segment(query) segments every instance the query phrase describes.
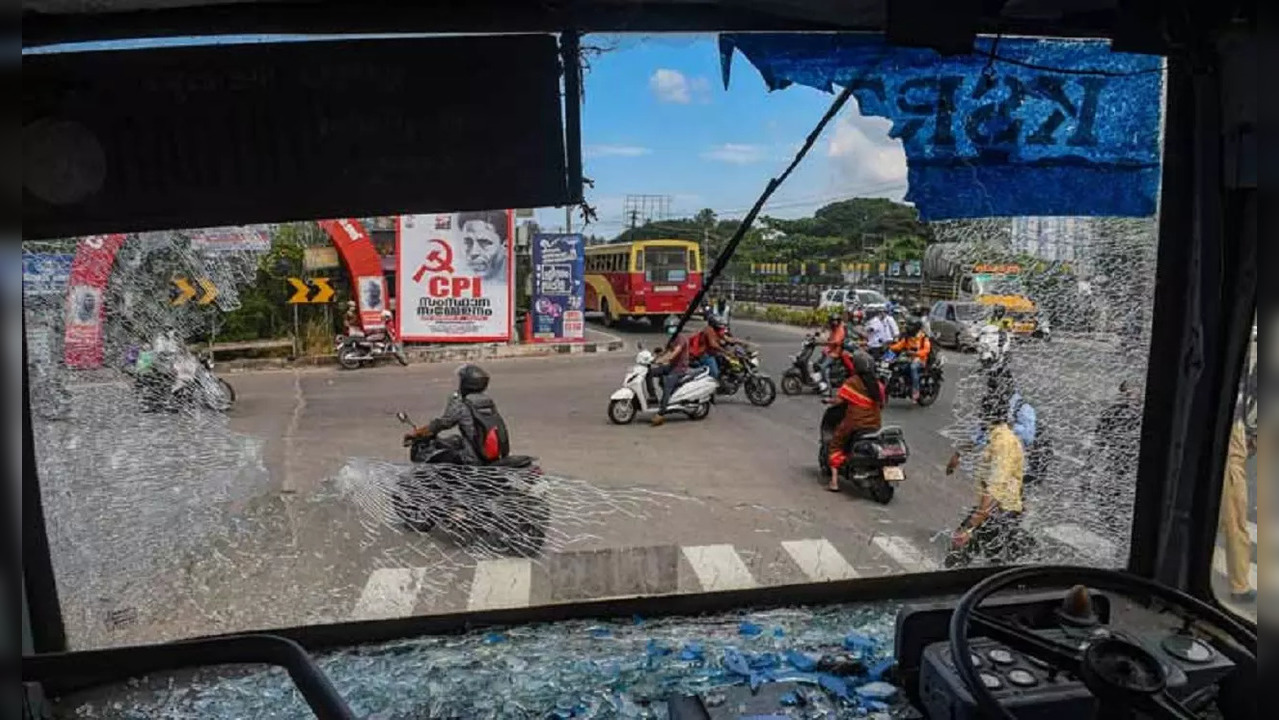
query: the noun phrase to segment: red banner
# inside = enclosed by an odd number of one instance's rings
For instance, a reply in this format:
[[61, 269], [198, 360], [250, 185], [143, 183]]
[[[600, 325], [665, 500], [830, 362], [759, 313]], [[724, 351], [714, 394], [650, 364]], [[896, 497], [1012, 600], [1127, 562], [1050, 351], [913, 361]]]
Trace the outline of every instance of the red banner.
[[71, 268], [66, 300], [64, 350], [64, 362], [69, 368], [88, 369], [101, 367], [103, 359], [105, 313], [104, 296], [116, 255], [125, 240], [125, 234], [87, 236], [80, 240]]
[[353, 218], [342, 218], [329, 220], [320, 220], [319, 224], [331, 238], [351, 275], [352, 294], [357, 303], [363, 329], [368, 331], [384, 327], [382, 312], [390, 307], [381, 257], [373, 245], [370, 237], [361, 223]]

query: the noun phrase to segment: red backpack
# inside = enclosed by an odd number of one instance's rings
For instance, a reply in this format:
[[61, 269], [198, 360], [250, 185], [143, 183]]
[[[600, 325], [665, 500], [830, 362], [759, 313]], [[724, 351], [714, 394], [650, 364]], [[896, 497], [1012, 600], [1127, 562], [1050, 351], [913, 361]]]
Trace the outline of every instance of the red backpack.
[[492, 462], [506, 457], [509, 453], [509, 434], [503, 419], [494, 407], [488, 406], [477, 408], [467, 401], [467, 406], [475, 422], [477, 439], [473, 440], [476, 444], [475, 449], [480, 458], [488, 462]]

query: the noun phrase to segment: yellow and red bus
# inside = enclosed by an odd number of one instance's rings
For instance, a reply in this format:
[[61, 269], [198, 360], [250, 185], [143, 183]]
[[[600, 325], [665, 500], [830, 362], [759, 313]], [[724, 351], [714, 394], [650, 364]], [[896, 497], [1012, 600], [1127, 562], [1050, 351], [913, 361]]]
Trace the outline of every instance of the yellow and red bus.
[[585, 249], [585, 305], [587, 311], [603, 313], [605, 323], [610, 325], [622, 319], [683, 313], [702, 286], [702, 270], [699, 244], [692, 241], [673, 239], [656, 239], [631, 242], [590, 246]]

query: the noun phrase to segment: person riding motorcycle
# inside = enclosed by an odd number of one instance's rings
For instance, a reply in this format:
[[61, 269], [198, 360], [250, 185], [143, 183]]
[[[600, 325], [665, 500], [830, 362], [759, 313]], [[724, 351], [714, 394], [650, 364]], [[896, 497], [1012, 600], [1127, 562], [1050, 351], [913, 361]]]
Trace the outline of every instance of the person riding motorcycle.
[[346, 336], [364, 336], [360, 314], [358, 310], [357, 303], [353, 300], [349, 300], [346, 305], [346, 309], [343, 320]]
[[[505, 425], [493, 400], [484, 394], [489, 384], [490, 375], [477, 365], [468, 363], [458, 369], [458, 389], [449, 398], [441, 415], [426, 425], [404, 436], [406, 445], [415, 440], [434, 436], [437, 442], [455, 452], [461, 464], [478, 465], [500, 459], [508, 453]], [[439, 433], [456, 427], [459, 434], [441, 437]]]
[[989, 437], [982, 459], [974, 473], [978, 491], [978, 503], [952, 534], [951, 552], [946, 557], [945, 566], [949, 568], [968, 564], [974, 556], [979, 554], [1004, 563], [1016, 562], [1029, 539], [1022, 531], [1024, 455], [1022, 445], [1008, 424], [1009, 398], [1005, 392], [987, 395], [982, 402], [982, 421]]
[[922, 325], [918, 320], [912, 319], [907, 323], [906, 334], [899, 340], [888, 346], [892, 352], [908, 355], [912, 392], [912, 400], [918, 402], [920, 397], [920, 380], [921, 374], [928, 361], [932, 350], [930, 338], [924, 333]]
[[828, 454], [831, 476], [827, 489], [833, 492], [839, 492], [838, 471], [847, 458], [844, 449], [848, 441], [861, 433], [878, 431], [882, 425], [882, 411], [886, 401], [885, 388], [876, 375], [874, 361], [867, 352], [858, 349], [851, 354], [853, 370], [846, 381], [842, 384], [836, 396], [828, 401], [830, 405], [846, 405], [845, 414], [837, 426], [828, 444]]
[[844, 346], [847, 337], [847, 333], [843, 319], [837, 314], [833, 314], [828, 320], [828, 334], [825, 347], [819, 360], [817, 366], [822, 378], [823, 382], [829, 393], [833, 394], [835, 390], [831, 385], [831, 364], [838, 359], [842, 360], [845, 352]]
[[684, 335], [676, 335], [680, 322], [676, 319], [666, 324], [665, 330], [668, 340], [666, 347], [653, 361], [648, 377], [659, 377], [662, 381], [662, 392], [657, 413], [651, 418], [652, 426], [661, 426], [665, 421], [664, 414], [668, 407], [670, 398], [676, 388], [689, 371], [690, 355], [688, 338]]
[[866, 311], [867, 321], [866, 327], [867, 339], [867, 351], [876, 362], [881, 358], [887, 346], [896, 340], [894, 324], [890, 324], [882, 309], [871, 307]]
[[720, 359], [725, 349], [722, 326], [708, 304], [702, 315], [706, 324], [704, 328], [693, 335], [689, 341], [689, 353], [691, 361], [696, 365], [707, 367], [712, 377], [718, 381], [721, 372]]

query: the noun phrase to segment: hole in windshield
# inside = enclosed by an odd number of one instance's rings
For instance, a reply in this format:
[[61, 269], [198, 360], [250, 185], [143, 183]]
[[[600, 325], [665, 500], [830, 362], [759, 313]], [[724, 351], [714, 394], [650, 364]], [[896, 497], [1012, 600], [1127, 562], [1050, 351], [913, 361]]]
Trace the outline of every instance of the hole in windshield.
[[[717, 37], [588, 37], [583, 140], [590, 209], [510, 208], [137, 233], [23, 243], [23, 288], [37, 459], [64, 619], [73, 648], [113, 646], [284, 626], [888, 576], [987, 563], [1066, 562], [1119, 568], [1127, 559], [1154, 291], [1155, 216], [1122, 217], [1109, 205], [1076, 217], [1004, 216], [975, 200], [968, 217], [928, 215], [898, 123], [932, 138], [942, 111], [911, 94], [915, 117], [891, 120], [861, 94], [842, 109], [750, 229], [705, 298], [714, 326], [698, 312], [674, 341], [666, 330], [690, 305], [761, 189], [785, 167], [832, 97], [801, 83], [774, 93], [742, 58], [725, 89]], [[880, 411], [851, 413], [869, 385], [844, 365], [857, 345], [875, 357], [887, 396]], [[843, 307], [835, 287], [892, 311], [879, 316]], [[1093, 88], [1072, 75], [1050, 75], [1072, 99]], [[1064, 143], [1081, 119], [1069, 116], [1040, 140]], [[891, 89], [912, 79], [906, 66], [878, 71]], [[952, 302], [965, 328], [927, 313]], [[829, 336], [831, 316], [846, 320], [843, 345]], [[1053, 108], [1036, 105], [1027, 116], [1043, 124]]]

